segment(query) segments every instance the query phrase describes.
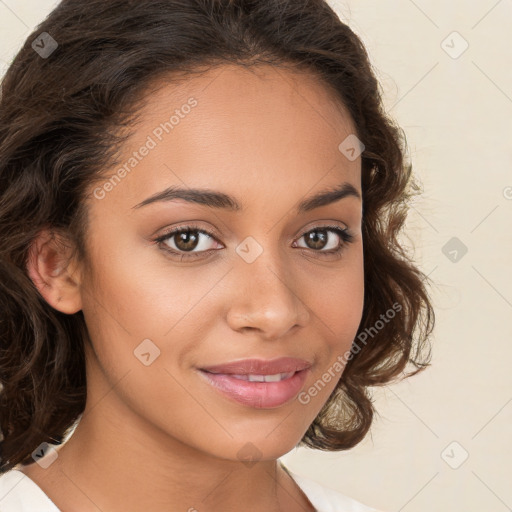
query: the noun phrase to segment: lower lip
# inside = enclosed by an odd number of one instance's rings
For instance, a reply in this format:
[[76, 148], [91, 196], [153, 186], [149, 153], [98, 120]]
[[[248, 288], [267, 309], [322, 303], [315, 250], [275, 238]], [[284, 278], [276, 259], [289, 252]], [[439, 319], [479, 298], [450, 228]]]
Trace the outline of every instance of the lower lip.
[[307, 376], [308, 368], [297, 372], [290, 378], [276, 382], [252, 382], [235, 378], [227, 374], [215, 374], [200, 370], [200, 374], [204, 376], [211, 385], [224, 394], [235, 401], [244, 405], [256, 408], [275, 408], [283, 405], [295, 398], [303, 386]]

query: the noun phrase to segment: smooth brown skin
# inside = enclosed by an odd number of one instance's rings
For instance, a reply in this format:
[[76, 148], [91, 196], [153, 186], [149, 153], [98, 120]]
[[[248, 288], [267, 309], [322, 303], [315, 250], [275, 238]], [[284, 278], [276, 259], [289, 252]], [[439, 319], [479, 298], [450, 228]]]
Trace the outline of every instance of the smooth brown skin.
[[[363, 311], [362, 201], [351, 196], [298, 216], [292, 211], [300, 200], [346, 181], [361, 193], [361, 159], [350, 162], [337, 147], [354, 129], [351, 119], [328, 89], [312, 76], [261, 65], [256, 73], [228, 64], [176, 85], [167, 85], [150, 96], [135, 135], [125, 146], [125, 161], [170, 114], [193, 96], [199, 104], [101, 201], [90, 195], [90, 268], [72, 260], [63, 271], [66, 252], [46, 240], [44, 231], [33, 246], [36, 255], [29, 263], [30, 275], [49, 304], [68, 315], [83, 310], [93, 344], [87, 347], [87, 405], [82, 419], [69, 441], [59, 448], [57, 460], [46, 470], [34, 464], [22, 468], [64, 512], [109, 511], [235, 511], [244, 503], [253, 512], [314, 510], [303, 493], [275, 460], [295, 447], [335, 387], [335, 378], [305, 406], [296, 399], [274, 409], [255, 409], [230, 400], [199, 378], [196, 368], [244, 358], [300, 357], [314, 362], [303, 390], [307, 390], [352, 345]], [[158, 202], [134, 210], [133, 206], [171, 185], [214, 189], [230, 194], [246, 207], [242, 212], [231, 212], [182, 201]], [[202, 234], [196, 251], [218, 249], [217, 253], [183, 263], [150, 241], [170, 228], [186, 226], [192, 221], [215, 234], [218, 241]], [[349, 228], [356, 239], [345, 247], [340, 256], [321, 257], [321, 252], [345, 242], [330, 230], [327, 249], [309, 248], [302, 233], [331, 224]], [[133, 350], [148, 337], [162, 350], [159, 358], [146, 367], [134, 356]], [[234, 250], [249, 235], [263, 247], [263, 253], [249, 265]], [[240, 462], [237, 452], [250, 441], [263, 454], [253, 467]], [[176, 251], [176, 236], [165, 243]]]

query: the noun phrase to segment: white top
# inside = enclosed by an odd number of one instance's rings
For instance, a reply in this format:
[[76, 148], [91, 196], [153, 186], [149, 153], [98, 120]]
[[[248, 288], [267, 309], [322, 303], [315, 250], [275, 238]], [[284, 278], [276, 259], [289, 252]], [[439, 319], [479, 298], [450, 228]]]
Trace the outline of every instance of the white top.
[[[0, 512], [61, 512], [37, 484], [21, 471], [12, 469], [0, 476]], [[344, 495], [332, 489], [326, 487], [306, 477], [300, 476], [285, 468], [301, 489], [318, 512], [379, 512], [378, 510], [367, 506]]]

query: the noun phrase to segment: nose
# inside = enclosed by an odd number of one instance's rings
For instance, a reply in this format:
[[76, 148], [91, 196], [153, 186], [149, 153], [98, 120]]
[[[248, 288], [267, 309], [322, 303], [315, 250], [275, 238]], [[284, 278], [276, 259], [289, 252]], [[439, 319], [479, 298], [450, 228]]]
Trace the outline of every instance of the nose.
[[248, 263], [241, 259], [237, 261], [231, 275], [233, 289], [226, 321], [232, 329], [238, 332], [257, 331], [259, 336], [265, 339], [272, 340], [278, 339], [284, 336], [291, 330], [297, 326], [304, 326], [309, 322], [310, 314], [302, 298], [298, 293], [297, 281], [293, 279], [292, 270], [284, 266], [278, 257], [273, 257], [269, 251], [264, 251], [254, 262]]

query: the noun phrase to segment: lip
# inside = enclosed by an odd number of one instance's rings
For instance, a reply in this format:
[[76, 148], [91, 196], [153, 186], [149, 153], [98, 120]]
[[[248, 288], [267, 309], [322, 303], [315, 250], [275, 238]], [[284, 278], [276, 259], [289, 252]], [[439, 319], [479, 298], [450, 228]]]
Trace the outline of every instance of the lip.
[[280, 358], [271, 360], [255, 359], [248, 359], [229, 362], [207, 367], [200, 368], [201, 370], [217, 374], [232, 374], [245, 375], [249, 374], [266, 375], [271, 375], [279, 373], [284, 373], [301, 371], [311, 367], [311, 363], [303, 359], [288, 357], [282, 357]]
[[[257, 408], [275, 408], [285, 405], [295, 398], [304, 385], [311, 363], [301, 359], [285, 357], [273, 360], [266, 360], [250, 359], [231, 362], [199, 369], [200, 375], [215, 389], [224, 395], [242, 405]], [[245, 376], [249, 374], [260, 375], [272, 375], [280, 373], [290, 373], [294, 372], [292, 376], [276, 382], [256, 382], [244, 380], [237, 376]]]

